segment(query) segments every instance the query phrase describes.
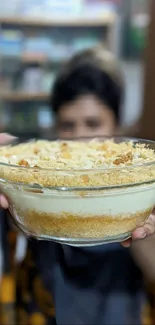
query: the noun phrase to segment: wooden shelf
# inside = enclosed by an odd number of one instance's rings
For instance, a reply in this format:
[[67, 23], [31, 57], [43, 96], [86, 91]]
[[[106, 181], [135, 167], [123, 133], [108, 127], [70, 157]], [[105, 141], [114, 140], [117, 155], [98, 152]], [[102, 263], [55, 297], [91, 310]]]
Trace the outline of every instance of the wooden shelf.
[[108, 14], [104, 14], [102, 18], [96, 19], [83, 19], [85, 18], [79, 19], [69, 19], [71, 20], [65, 19], [53, 19], [47, 20], [41, 19], [37, 19], [14, 17], [0, 17], [0, 24], [3, 25], [21, 26], [44, 27], [60, 26], [64, 27], [65, 26], [76, 26], [81, 27], [79, 26], [87, 27], [91, 26], [96, 27], [114, 24], [116, 16], [115, 14], [109, 14], [111, 13]]
[[19, 58], [19, 60], [21, 63], [28, 64], [47, 64], [52, 63], [52, 59], [51, 61], [49, 58], [41, 56], [21, 56], [23, 57]]
[[57, 61], [53, 59], [53, 60], [47, 57], [34, 55], [35, 56], [15, 56], [1, 55], [0, 60], [2, 62], [12, 62], [24, 64], [30, 65], [29, 64], [52, 65], [58, 65], [63, 63], [68, 59]]
[[23, 92], [9, 92], [11, 93], [1, 94], [0, 95], [0, 101], [11, 102], [16, 102], [33, 101], [48, 101], [49, 99], [49, 95], [46, 93], [41, 93], [31, 94]]

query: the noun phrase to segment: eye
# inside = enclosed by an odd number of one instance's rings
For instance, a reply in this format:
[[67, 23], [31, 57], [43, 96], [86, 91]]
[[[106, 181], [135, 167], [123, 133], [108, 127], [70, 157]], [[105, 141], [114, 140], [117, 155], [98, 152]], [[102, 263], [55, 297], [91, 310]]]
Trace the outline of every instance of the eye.
[[60, 122], [59, 124], [59, 128], [64, 131], [69, 131], [74, 129], [75, 125], [75, 123], [70, 121], [65, 121], [67, 122], [63, 121], [65, 122]]
[[86, 124], [88, 128], [95, 129], [101, 126], [101, 124], [100, 120], [90, 119], [86, 121]]

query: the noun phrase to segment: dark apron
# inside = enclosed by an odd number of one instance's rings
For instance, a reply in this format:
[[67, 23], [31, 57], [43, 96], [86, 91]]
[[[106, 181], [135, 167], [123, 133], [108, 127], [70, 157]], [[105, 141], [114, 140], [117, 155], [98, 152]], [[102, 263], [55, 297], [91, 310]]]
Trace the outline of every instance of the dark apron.
[[124, 249], [118, 244], [105, 245], [91, 248], [76, 248], [48, 242], [43, 242], [31, 241], [30, 244], [33, 251], [35, 260], [39, 269], [41, 277], [46, 288], [53, 295], [55, 307], [57, 325], [107, 325], [123, 325], [130, 324], [137, 325], [142, 324], [140, 320], [142, 304], [144, 299], [142, 275], [134, 263], [128, 249]]

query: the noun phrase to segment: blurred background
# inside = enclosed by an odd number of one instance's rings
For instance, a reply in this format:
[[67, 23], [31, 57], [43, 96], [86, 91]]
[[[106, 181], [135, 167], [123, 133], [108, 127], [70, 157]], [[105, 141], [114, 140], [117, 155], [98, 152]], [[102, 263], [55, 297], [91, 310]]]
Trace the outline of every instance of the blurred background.
[[21, 137], [22, 138], [48, 136], [54, 123], [54, 118], [48, 106], [49, 97], [49, 93], [56, 76], [63, 63], [71, 56], [78, 51], [83, 49], [90, 48], [97, 44], [105, 44], [117, 57], [121, 61], [126, 85], [126, 94], [122, 112], [122, 125], [131, 125], [140, 116], [142, 108], [143, 68], [143, 63], [144, 51], [147, 40], [147, 32], [149, 21], [149, 0], [49, 0], [14, 0], [4, 1], [0, 0], [0, 131], [6, 131]]

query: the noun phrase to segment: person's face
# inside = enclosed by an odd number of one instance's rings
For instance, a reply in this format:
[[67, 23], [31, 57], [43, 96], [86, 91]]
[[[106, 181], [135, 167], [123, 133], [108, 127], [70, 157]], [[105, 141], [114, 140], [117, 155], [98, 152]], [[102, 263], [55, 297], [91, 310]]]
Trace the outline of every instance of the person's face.
[[114, 115], [112, 111], [105, 105], [101, 102], [94, 96], [88, 95], [90, 96], [83, 96], [79, 98], [73, 102], [63, 106], [59, 110], [57, 120], [57, 124], [58, 136], [61, 138], [71, 138], [86, 137], [107, 136], [111, 136], [115, 133], [116, 129], [116, 123]]

